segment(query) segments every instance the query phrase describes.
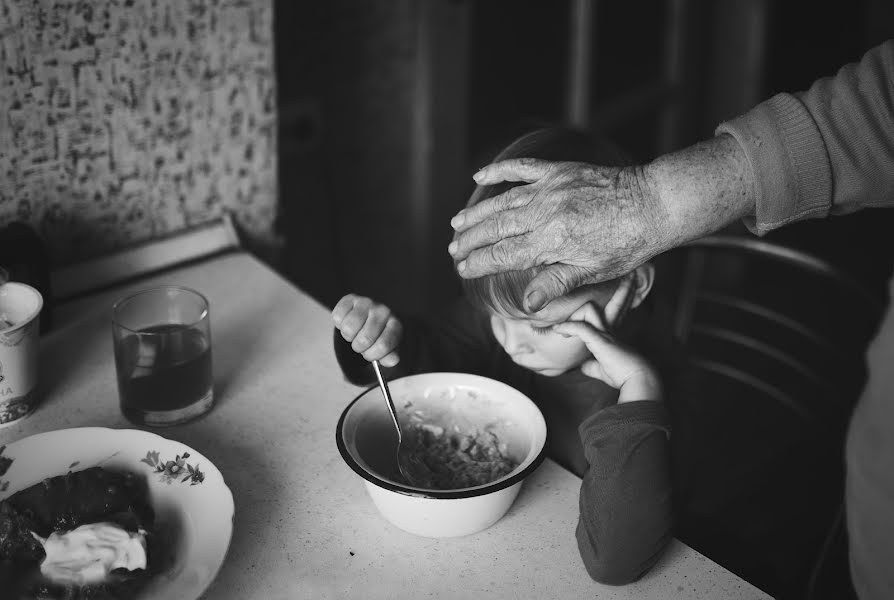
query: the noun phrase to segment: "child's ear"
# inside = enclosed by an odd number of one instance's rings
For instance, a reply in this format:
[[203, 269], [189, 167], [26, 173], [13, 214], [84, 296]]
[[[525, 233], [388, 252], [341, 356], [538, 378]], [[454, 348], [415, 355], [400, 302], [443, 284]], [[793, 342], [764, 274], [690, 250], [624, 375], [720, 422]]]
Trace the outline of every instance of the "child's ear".
[[632, 309], [637, 307], [646, 299], [652, 288], [655, 276], [655, 269], [653, 263], [646, 263], [634, 269], [632, 276], [634, 280], [633, 285], [633, 296], [630, 307]]

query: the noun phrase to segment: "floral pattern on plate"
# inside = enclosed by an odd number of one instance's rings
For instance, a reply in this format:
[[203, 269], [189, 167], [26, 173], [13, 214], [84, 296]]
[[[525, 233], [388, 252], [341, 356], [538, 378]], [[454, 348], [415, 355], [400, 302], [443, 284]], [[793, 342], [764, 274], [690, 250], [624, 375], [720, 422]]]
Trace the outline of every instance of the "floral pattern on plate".
[[195, 485], [203, 483], [206, 475], [200, 470], [198, 463], [194, 466], [185, 461], [191, 456], [188, 452], [184, 452], [183, 455], [176, 455], [174, 460], [165, 461], [161, 459], [159, 451], [147, 451], [146, 456], [140, 462], [144, 463], [154, 468], [156, 473], [160, 475], [162, 480], [169, 484], [178, 479], [182, 484], [189, 480], [191, 485]]

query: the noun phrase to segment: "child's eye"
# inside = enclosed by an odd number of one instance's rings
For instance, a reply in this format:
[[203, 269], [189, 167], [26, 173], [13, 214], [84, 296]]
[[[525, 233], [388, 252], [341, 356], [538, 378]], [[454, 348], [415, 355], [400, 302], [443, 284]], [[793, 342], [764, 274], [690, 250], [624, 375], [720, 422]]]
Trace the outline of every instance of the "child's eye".
[[530, 327], [533, 333], [540, 335], [544, 335], [548, 333], [552, 330], [553, 326], [551, 325], [546, 326], [542, 327], [531, 325]]

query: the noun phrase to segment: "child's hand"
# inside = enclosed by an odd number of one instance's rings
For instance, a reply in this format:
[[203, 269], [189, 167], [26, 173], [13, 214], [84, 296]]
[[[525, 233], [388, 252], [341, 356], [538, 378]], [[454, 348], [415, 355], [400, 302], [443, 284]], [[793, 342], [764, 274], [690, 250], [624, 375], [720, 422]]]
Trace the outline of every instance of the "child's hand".
[[369, 361], [378, 360], [384, 367], [393, 367], [399, 363], [399, 357], [396, 351], [402, 336], [402, 326], [387, 306], [377, 303], [366, 297], [348, 294], [337, 303], [332, 312], [333, 321], [344, 339], [351, 343], [352, 349]]
[[632, 277], [625, 277], [606, 306], [603, 314], [591, 303], [587, 303], [572, 315], [568, 321], [554, 326], [552, 330], [565, 335], [575, 335], [582, 340], [595, 358], [582, 364], [582, 370], [586, 375], [598, 379], [615, 388], [620, 390], [618, 403], [640, 400], [661, 400], [662, 395], [661, 384], [657, 374], [647, 361], [627, 347], [620, 345], [611, 333], [609, 327], [617, 322], [620, 316], [626, 311], [632, 291]]

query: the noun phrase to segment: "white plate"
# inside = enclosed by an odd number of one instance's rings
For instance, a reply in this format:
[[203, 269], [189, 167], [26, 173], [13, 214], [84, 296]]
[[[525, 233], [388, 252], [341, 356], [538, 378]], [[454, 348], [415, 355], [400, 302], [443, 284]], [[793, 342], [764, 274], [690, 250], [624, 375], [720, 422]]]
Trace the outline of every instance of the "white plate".
[[140, 595], [141, 599], [196, 600], [211, 583], [224, 562], [231, 538], [234, 513], [233, 497], [220, 472], [209, 460], [188, 446], [145, 431], [84, 427], [36, 434], [7, 445], [0, 453], [0, 500], [47, 478], [95, 466], [122, 468], [146, 475], [152, 504], [158, 523], [176, 523], [180, 534], [175, 550], [176, 566], [154, 577]]

